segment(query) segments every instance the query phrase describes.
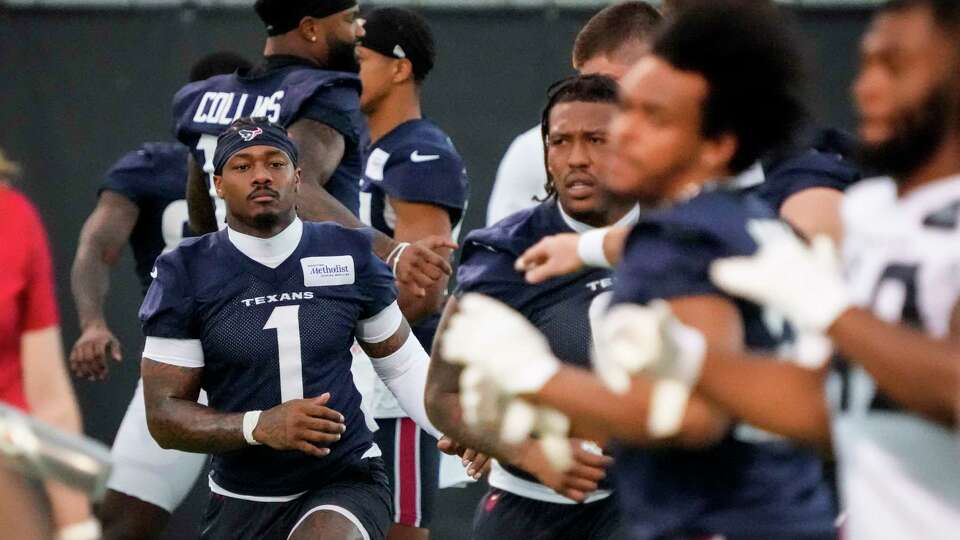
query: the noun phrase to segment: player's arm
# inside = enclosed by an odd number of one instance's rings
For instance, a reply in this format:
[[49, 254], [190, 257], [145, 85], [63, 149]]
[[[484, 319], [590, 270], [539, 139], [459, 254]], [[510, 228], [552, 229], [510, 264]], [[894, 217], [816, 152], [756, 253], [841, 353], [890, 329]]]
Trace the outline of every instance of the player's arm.
[[116, 264], [139, 216], [139, 207], [125, 195], [105, 189], [101, 194], [97, 205], [83, 226], [71, 272], [71, 287], [82, 333], [70, 352], [70, 365], [78, 376], [92, 379], [105, 377], [108, 370], [106, 360], [109, 355], [118, 362], [121, 358], [120, 343], [109, 329], [104, 313], [104, 302], [109, 288], [111, 268]]
[[429, 363], [429, 357], [411, 331], [399, 308], [397, 302], [393, 302], [374, 316], [359, 322], [356, 334], [358, 342], [370, 359], [378, 376], [393, 394], [404, 411], [422, 429], [437, 439], [443, 435], [431, 422], [425, 409], [424, 399]]
[[[394, 239], [399, 242], [413, 242], [433, 236], [451, 239], [452, 229], [449, 214], [444, 208], [431, 204], [409, 202], [390, 196], [389, 201], [396, 214], [396, 221]], [[406, 319], [412, 323], [439, 311], [442, 307], [448, 282], [448, 275], [442, 275], [436, 282], [425, 288], [427, 294], [423, 297], [412, 294], [410, 290], [400, 289], [398, 301]], [[439, 248], [437, 252], [449, 258], [452, 252], [450, 248]]]
[[201, 165], [197, 163], [192, 154], [188, 154], [186, 197], [188, 208], [188, 218], [191, 231], [199, 235], [218, 231], [218, 226], [214, 202], [211, 196], [208, 181], [208, 176], [203, 170]]
[[815, 187], [797, 192], [786, 199], [780, 209], [780, 217], [792, 225], [807, 238], [813, 238], [822, 234], [828, 236], [838, 243], [842, 236], [842, 225], [840, 209], [843, 197], [843, 192], [837, 189], [825, 187]]
[[[162, 448], [201, 453], [215, 453], [233, 451], [255, 444], [263, 444], [278, 450], [297, 450], [318, 457], [329, 455], [330, 449], [320, 446], [337, 442], [345, 428], [342, 414], [325, 406], [331, 395], [325, 394], [317, 398], [292, 400], [262, 412], [224, 413], [198, 403], [203, 368], [190, 368], [152, 360], [145, 355], [141, 365], [148, 426], [152, 436]], [[159, 350], [155, 345], [148, 344], [146, 351]]]
[[[345, 139], [338, 131], [319, 121], [304, 118], [292, 124], [288, 129], [289, 136], [296, 143], [300, 153], [300, 166], [303, 171], [300, 195], [298, 202], [298, 212], [303, 219], [314, 221], [333, 221], [349, 228], [359, 229], [366, 227], [353, 213], [327, 192], [324, 187], [342, 160], [345, 150]], [[372, 247], [377, 256], [391, 264], [391, 255], [398, 258], [396, 274], [399, 282], [415, 296], [426, 296], [426, 288], [453, 272], [448, 261], [433, 250], [454, 249], [458, 246], [448, 239], [429, 238], [417, 243], [413, 243], [401, 252], [397, 251], [400, 243], [376, 230], [370, 229], [373, 241]]]
[[540, 283], [551, 278], [576, 272], [587, 266], [611, 267], [619, 263], [623, 256], [624, 247], [630, 229], [626, 227], [611, 227], [582, 234], [567, 233], [546, 237], [530, 248], [519, 257], [516, 264], [516, 269], [525, 273], [525, 279], [530, 283]]
[[[879, 388], [900, 404], [947, 426], [956, 425], [956, 397], [960, 382], [958, 367], [960, 352], [956, 333], [945, 339], [937, 339], [901, 324], [883, 322], [864, 309], [853, 307], [842, 276], [837, 268], [836, 253], [831, 242], [826, 237], [817, 237], [809, 247], [793, 237], [774, 237], [763, 243], [754, 256], [732, 258], [715, 262], [711, 270], [711, 280], [729, 292], [769, 306], [784, 314], [799, 327], [812, 332], [826, 333], [845, 357], [863, 366], [877, 382]], [[956, 308], [953, 313], [952, 330], [959, 326]]]
[[960, 303], [953, 310], [950, 338], [936, 339], [901, 324], [891, 324], [878, 319], [868, 311], [857, 308], [846, 310], [829, 328], [828, 333], [841, 353], [861, 365], [876, 380], [878, 387], [895, 401], [941, 424], [952, 427], [957, 425], [957, 397], [960, 390], [960, 341], [956, 332], [960, 326]]
[[[696, 392], [690, 394], [674, 434], [664, 438], [652, 432], [651, 426], [655, 408], [663, 390], [657, 387], [661, 382], [642, 375], [633, 377], [628, 392], [616, 395], [592, 373], [570, 367], [564, 367], [535, 395], [535, 400], [559, 409], [570, 417], [576, 425], [601, 426], [609, 437], [641, 444], [671, 444], [689, 447], [708, 447], [721, 438], [729, 426], [729, 416], [715, 404]], [[671, 305], [678, 318], [701, 331], [708, 346], [720, 350], [742, 350], [743, 331], [739, 315], [730, 303], [715, 296], [694, 296], [673, 300]]]

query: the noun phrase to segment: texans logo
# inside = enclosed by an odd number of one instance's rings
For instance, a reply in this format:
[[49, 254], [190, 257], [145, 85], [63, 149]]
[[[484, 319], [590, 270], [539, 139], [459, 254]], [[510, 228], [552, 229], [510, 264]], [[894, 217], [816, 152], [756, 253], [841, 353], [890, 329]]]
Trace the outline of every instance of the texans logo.
[[242, 129], [238, 131], [239, 136], [246, 142], [248, 142], [252, 140], [259, 135], [263, 133], [263, 129], [258, 127], [254, 130], [250, 130]]

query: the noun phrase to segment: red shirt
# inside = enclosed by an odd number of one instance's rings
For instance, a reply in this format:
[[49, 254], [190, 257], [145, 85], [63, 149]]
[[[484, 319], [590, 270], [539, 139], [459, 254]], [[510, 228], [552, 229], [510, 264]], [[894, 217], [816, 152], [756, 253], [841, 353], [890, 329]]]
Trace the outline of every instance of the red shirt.
[[55, 294], [51, 258], [46, 234], [37, 211], [25, 196], [8, 187], [0, 186], [0, 400], [25, 410], [27, 406], [24, 394], [21, 355], [21, 336], [26, 332], [47, 328], [59, 324]]

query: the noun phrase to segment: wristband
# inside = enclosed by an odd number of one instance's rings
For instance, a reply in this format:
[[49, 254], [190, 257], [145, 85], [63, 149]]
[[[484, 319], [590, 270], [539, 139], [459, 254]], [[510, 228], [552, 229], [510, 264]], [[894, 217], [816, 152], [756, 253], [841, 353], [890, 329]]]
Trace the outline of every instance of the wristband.
[[254, 410], [244, 413], [242, 424], [242, 430], [244, 438], [249, 445], [260, 445], [263, 444], [255, 440], [253, 433], [259, 421], [262, 410]]
[[587, 266], [612, 269], [613, 266], [607, 258], [604, 249], [604, 239], [609, 231], [609, 227], [591, 230], [580, 235], [577, 246], [577, 253], [582, 262]]
[[680, 431], [690, 393], [689, 387], [674, 379], [660, 379], [654, 384], [650, 401], [648, 416], [648, 432], [652, 438], [665, 438], [675, 435]]
[[387, 259], [387, 264], [391, 264], [390, 263], [391, 258], [393, 258], [392, 266], [391, 266], [394, 276], [396, 276], [397, 267], [401, 256], [405, 249], [410, 246], [410, 242], [403, 242], [398, 245], [390, 254]]
[[56, 535], [56, 540], [100, 540], [102, 533], [101, 526], [98, 520], [91, 517], [84, 521], [63, 527], [59, 529]]

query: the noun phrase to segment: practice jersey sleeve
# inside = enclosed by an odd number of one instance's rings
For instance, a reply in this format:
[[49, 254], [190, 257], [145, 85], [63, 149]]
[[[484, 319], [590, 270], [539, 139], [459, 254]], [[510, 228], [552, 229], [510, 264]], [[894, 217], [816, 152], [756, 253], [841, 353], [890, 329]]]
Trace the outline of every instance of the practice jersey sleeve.
[[59, 320], [54, 283], [53, 267], [48, 239], [41, 220], [37, 212], [32, 206], [28, 206], [24, 215], [29, 222], [27, 226], [28, 236], [27, 248], [29, 252], [27, 284], [24, 290], [24, 298], [22, 327], [26, 331], [44, 329], [58, 324]]
[[713, 261], [725, 255], [726, 249], [718, 239], [709, 235], [673, 227], [669, 224], [639, 224], [631, 233], [625, 248], [626, 255], [616, 273], [618, 282], [613, 302], [643, 304], [658, 298], [668, 299], [678, 297], [723, 294], [709, 279], [709, 267]]
[[352, 146], [360, 142], [362, 135], [353, 120], [354, 115], [359, 112], [358, 89], [345, 84], [334, 84], [319, 88], [313, 95], [302, 104], [297, 117], [313, 120], [329, 126], [342, 135]]
[[139, 206], [150, 195], [147, 191], [144, 179], [153, 176], [154, 172], [153, 156], [147, 149], [142, 148], [125, 155], [113, 165], [107, 173], [105, 179], [97, 193], [111, 191], [124, 196]]
[[517, 257], [510, 252], [468, 238], [464, 243], [464, 247], [457, 273], [457, 287], [455, 293], [458, 297], [468, 293], [480, 293], [497, 299], [516, 309], [521, 310], [539, 293], [540, 289], [525, 282], [522, 275], [513, 268], [513, 264]]
[[757, 195], [778, 211], [785, 201], [793, 195], [808, 189], [817, 188], [825, 188], [843, 191], [861, 178], [861, 173], [855, 165], [841, 155], [812, 149], [772, 164], [764, 164], [765, 182], [758, 188]]
[[454, 210], [463, 210], [466, 204], [468, 187], [464, 165], [460, 157], [448, 150], [431, 145], [423, 145], [422, 147], [410, 146], [394, 151], [383, 169], [383, 181], [377, 184], [391, 197], [409, 202], [431, 204]]
[[380, 258], [375, 255], [370, 247], [369, 234], [352, 230], [348, 233], [356, 236], [366, 247], [360, 251], [362, 259], [357, 277], [357, 282], [361, 288], [363, 307], [360, 319], [364, 320], [376, 316], [392, 304], [397, 301], [397, 289], [392, 271]]
[[186, 272], [176, 250], [158, 257], [152, 275], [153, 281], [145, 297], [139, 313], [144, 334], [148, 337], [187, 340], [200, 339], [200, 331], [194, 315], [194, 300]]

